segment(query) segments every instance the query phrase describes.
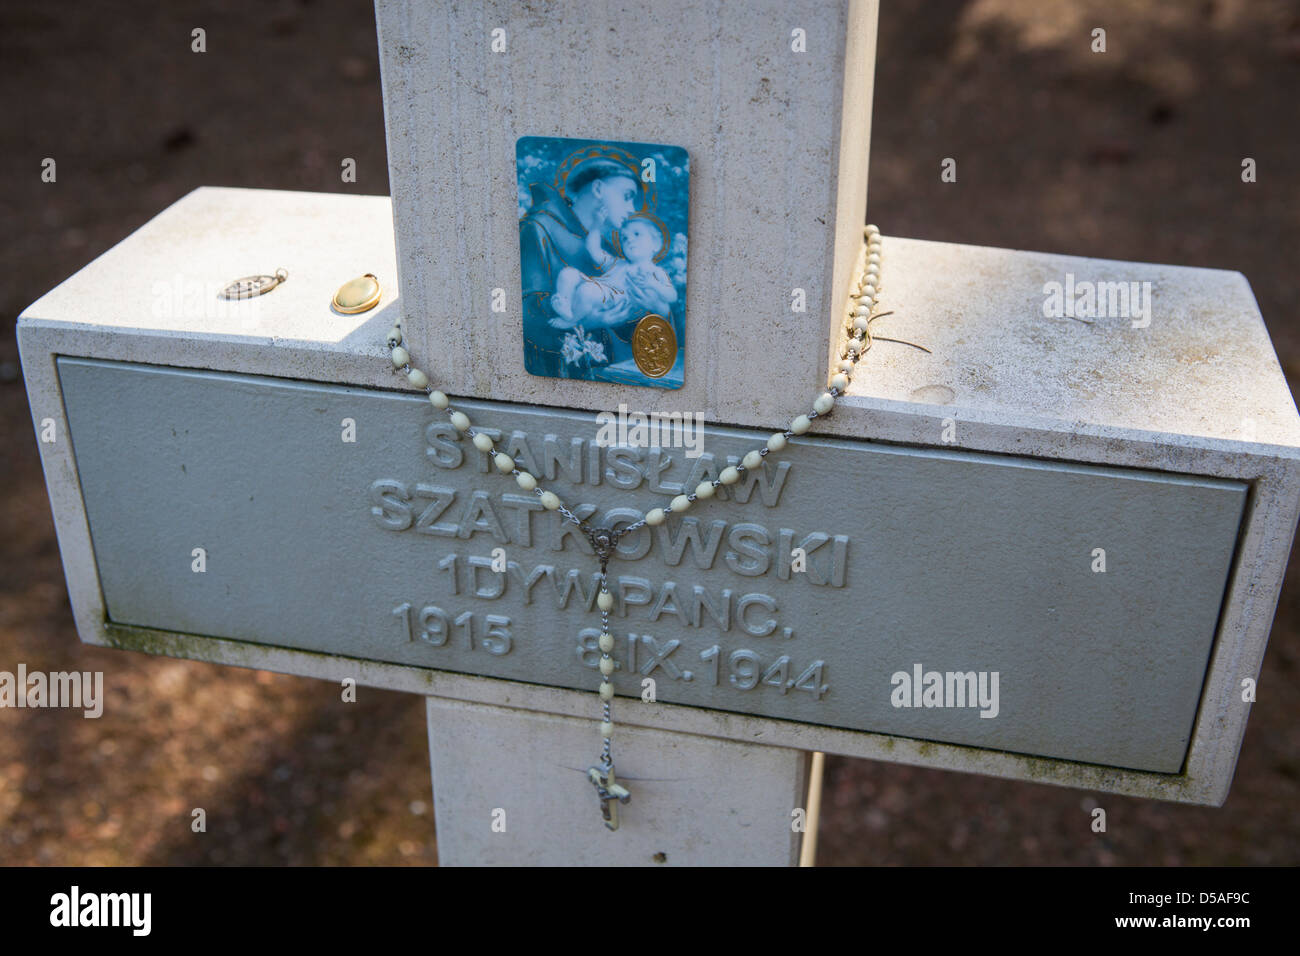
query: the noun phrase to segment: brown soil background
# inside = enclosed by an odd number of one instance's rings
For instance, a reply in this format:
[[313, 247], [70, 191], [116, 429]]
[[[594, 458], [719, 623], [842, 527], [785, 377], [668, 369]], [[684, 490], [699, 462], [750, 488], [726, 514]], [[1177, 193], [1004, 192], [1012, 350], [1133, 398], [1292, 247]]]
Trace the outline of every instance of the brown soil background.
[[[33, 300], [192, 189], [207, 184], [380, 194], [389, 191], [373, 9], [364, 2], [55, 4], [8, 0], [0, 11], [0, 88], [9, 118], [0, 130], [0, 219], [4, 224], [0, 294], [0, 670], [103, 670], [108, 694], [104, 716], [96, 722], [67, 711], [0, 710], [0, 864], [434, 864], [436, 852], [422, 700], [367, 688], [345, 709], [333, 683], [97, 649], [79, 644], [71, 614], [13, 336], [15, 316]], [[1300, 369], [1295, 262], [1300, 205], [1300, 6], [1277, 1], [1080, 3], [1030, 0], [883, 0], [873, 128], [869, 217], [890, 235], [1239, 270], [1251, 281], [1293, 391]], [[1231, 795], [1223, 808], [1197, 808], [856, 760], [829, 758], [819, 855], [821, 864], [1296, 864], [1300, 856], [1295, 566], [1289, 570]], [[1106, 834], [1091, 833], [1089, 810], [1100, 804], [1109, 814]], [[358, 159], [358, 183], [339, 182], [343, 156]], [[938, 164], [957, 157], [958, 183], [941, 184]], [[57, 158], [58, 183], [40, 183], [41, 159]], [[208, 53], [190, 52], [190, 30], [207, 30]], [[1092, 54], [1090, 31], [1105, 27], [1109, 52]], [[193, 807], [207, 809], [208, 832], [190, 832]], [[1258, 162], [1258, 183], [1241, 183], [1241, 160]]]

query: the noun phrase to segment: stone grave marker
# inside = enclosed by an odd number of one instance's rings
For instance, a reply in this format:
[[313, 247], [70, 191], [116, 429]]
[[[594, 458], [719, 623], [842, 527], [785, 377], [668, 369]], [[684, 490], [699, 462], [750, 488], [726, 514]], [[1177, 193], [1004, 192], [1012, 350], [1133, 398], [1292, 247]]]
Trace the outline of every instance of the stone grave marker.
[[[614, 3], [583, 10], [584, 23], [502, 2], [433, 5], [381, 0], [377, 3], [393, 198], [208, 188], [194, 192], [36, 302], [19, 318], [18, 341], [78, 629], [85, 642], [395, 689], [426, 696], [440, 857], [443, 863], [794, 863], [810, 813], [810, 753], [828, 752], [1195, 803], [1220, 804], [1227, 794], [1300, 509], [1300, 421], [1246, 281], [1241, 274], [884, 238], [878, 332], [930, 350], [878, 340], [831, 413], [706, 502], [621, 538], [610, 560], [614, 760], [632, 796], [609, 833], [587, 773], [599, 754], [599, 562], [587, 535], [497, 469], [389, 360], [388, 331], [400, 318], [413, 361], [508, 455], [596, 526], [625, 527], [736, 462], [809, 406], [842, 354], [849, 294], [861, 277], [876, 4], [864, 2], [723, 5]], [[691, 181], [684, 379], [675, 391], [528, 374], [521, 342], [518, 139], [525, 136], [674, 144], [689, 153]], [[695, 446], [600, 439], [600, 427], [619, 409], [701, 416]], [[347, 315], [329, 307], [340, 284], [369, 271], [386, 290], [377, 310]], [[259, 297], [228, 302], [216, 294], [232, 278], [280, 269], [288, 278]], [[1101, 315], [1051, 316], [1054, 282], [1062, 301], [1091, 284]]]

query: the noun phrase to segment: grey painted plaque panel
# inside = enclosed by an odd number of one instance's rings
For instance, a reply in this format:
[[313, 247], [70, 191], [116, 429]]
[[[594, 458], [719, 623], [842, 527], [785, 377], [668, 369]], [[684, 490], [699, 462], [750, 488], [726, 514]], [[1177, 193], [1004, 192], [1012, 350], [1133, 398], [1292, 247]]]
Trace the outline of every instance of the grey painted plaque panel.
[[[814, 437], [772, 458], [735, 499], [700, 503], [692, 514], [625, 538], [611, 567], [619, 694], [639, 698], [643, 676], [654, 677], [659, 701], [1128, 768], [1175, 774], [1184, 759], [1248, 489], [1240, 482]], [[595, 699], [595, 563], [584, 540], [488, 464], [420, 395], [64, 357], [57, 364], [106, 607], [113, 622], [592, 691]], [[766, 435], [729, 428], [706, 428], [699, 458], [680, 448], [600, 448], [594, 414], [468, 400], [459, 404], [484, 430], [503, 429], [503, 442], [529, 469], [558, 475], [552, 487], [578, 512], [628, 521], [751, 448]], [[984, 702], [959, 701], [968, 684], [951, 674], [983, 675]], [[790, 551], [806, 551], [806, 571], [791, 571]], [[898, 678], [921, 669], [916, 695]], [[205, 549], [206, 570], [193, 571], [195, 547]], [[344, 442], [344, 418], [355, 421], [355, 442]], [[1105, 573], [1094, 570], [1098, 548], [1105, 549]]]

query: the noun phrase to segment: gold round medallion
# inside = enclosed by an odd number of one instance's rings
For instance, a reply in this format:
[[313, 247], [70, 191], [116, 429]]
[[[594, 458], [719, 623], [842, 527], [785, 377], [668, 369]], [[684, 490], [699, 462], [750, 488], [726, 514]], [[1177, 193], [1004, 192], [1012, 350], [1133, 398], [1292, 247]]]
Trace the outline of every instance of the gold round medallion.
[[377, 305], [383, 295], [377, 277], [372, 274], [367, 274], [344, 284], [334, 295], [332, 304], [337, 311], [344, 314], [354, 314], [367, 311]]
[[664, 317], [652, 313], [643, 317], [637, 324], [632, 337], [632, 347], [634, 359], [639, 370], [648, 377], [657, 378], [664, 376], [672, 369], [677, 357], [678, 345], [673, 327]]

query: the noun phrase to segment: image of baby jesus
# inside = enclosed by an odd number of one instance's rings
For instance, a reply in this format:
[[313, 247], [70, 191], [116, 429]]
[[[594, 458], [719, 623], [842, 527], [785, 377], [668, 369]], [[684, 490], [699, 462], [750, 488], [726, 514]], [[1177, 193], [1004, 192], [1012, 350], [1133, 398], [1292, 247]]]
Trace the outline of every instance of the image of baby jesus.
[[[558, 317], [549, 323], [555, 328], [571, 328], [582, 323], [610, 326], [620, 322], [634, 312], [668, 315], [677, 297], [676, 289], [664, 270], [655, 263], [655, 258], [663, 248], [665, 238], [660, 228], [649, 218], [630, 217], [619, 232], [619, 244], [626, 259], [617, 259], [611, 267], [598, 277], [589, 277], [573, 267], [564, 267], [557, 276], [556, 290], [551, 297], [551, 304]], [[588, 250], [597, 263], [612, 258], [601, 248], [599, 234], [594, 231], [588, 236]]]

